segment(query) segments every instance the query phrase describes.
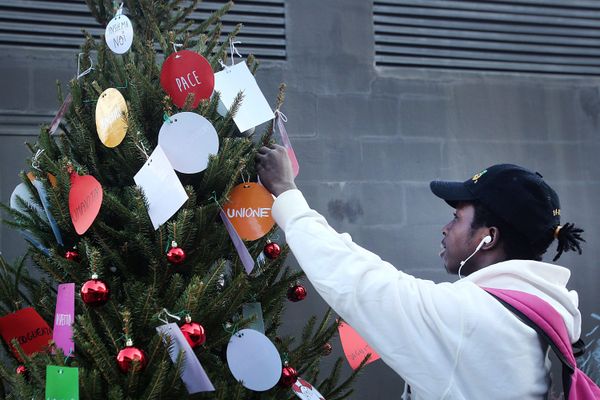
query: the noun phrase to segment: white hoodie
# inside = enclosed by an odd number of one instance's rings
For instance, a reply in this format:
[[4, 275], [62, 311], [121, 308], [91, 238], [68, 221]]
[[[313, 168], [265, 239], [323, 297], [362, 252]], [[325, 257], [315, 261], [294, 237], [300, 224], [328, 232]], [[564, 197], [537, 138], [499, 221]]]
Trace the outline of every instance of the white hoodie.
[[414, 399], [463, 399], [468, 400], [491, 399], [544, 399], [548, 391], [549, 379], [545, 353], [535, 332], [479, 286], [518, 290], [537, 295], [551, 304], [563, 317], [573, 343], [579, 338], [581, 321], [577, 293], [564, 288], [571, 273], [565, 268], [535, 261], [513, 260], [489, 266], [455, 283], [440, 283], [419, 279], [400, 271], [374, 254], [353, 243], [348, 234], [340, 234], [330, 227], [322, 216], [310, 208], [299, 190], [289, 190], [280, 195], [273, 206], [273, 217], [285, 233], [287, 242], [300, 265], [315, 288], [330, 306], [361, 335], [380, 356], [382, 360], [411, 385]]

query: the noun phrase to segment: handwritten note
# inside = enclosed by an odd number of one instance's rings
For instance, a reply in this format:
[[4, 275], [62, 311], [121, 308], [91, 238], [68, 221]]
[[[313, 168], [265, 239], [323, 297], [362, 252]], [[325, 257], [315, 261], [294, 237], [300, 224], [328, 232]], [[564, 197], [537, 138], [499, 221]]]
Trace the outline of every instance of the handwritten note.
[[345, 323], [341, 323], [338, 328], [339, 333], [345, 355], [350, 365], [353, 369], [357, 369], [362, 361], [364, 360], [367, 355], [371, 354], [371, 356], [367, 363], [368, 364], [379, 359], [380, 357], [360, 335], [351, 327]]

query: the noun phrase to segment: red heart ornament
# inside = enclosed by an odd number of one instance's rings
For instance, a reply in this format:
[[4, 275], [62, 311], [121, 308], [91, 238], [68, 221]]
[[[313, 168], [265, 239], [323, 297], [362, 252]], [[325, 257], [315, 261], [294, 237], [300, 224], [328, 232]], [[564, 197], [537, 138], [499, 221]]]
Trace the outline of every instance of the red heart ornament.
[[93, 223], [99, 212], [101, 207], [103, 196], [103, 190], [100, 183], [92, 176], [89, 175], [79, 176], [76, 172], [71, 175], [71, 186], [69, 194], [69, 208], [72, 221], [76, 231], [79, 235], [83, 235]]

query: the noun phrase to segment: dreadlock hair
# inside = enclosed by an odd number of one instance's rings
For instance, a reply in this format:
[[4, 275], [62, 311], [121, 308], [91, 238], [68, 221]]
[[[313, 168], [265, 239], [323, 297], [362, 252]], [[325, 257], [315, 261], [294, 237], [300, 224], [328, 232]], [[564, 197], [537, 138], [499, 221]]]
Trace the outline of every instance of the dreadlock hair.
[[558, 242], [557, 249], [557, 253], [553, 259], [555, 262], [564, 252], [571, 251], [576, 251], [580, 254], [582, 253], [581, 242], [585, 242], [581, 235], [585, 231], [571, 223], [567, 223], [563, 226], [558, 226], [539, 239], [533, 242], [528, 239], [504, 220], [496, 215], [478, 201], [474, 201], [470, 203], [474, 206], [474, 217], [471, 226], [472, 230], [482, 227], [490, 227], [494, 226], [498, 228], [502, 235], [504, 250], [508, 259], [520, 259], [540, 261], [555, 238]]

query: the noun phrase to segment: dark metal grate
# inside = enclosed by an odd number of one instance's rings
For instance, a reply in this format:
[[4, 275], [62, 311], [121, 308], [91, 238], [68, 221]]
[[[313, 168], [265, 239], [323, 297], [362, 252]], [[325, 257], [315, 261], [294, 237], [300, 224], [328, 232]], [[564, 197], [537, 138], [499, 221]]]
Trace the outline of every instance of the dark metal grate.
[[[104, 27], [100, 26], [91, 15], [86, 5], [80, 0], [0, 0], [0, 45], [14, 45], [55, 49], [77, 49], [83, 41], [82, 28], [99, 38], [104, 32]], [[241, 34], [238, 38], [242, 43], [239, 50], [246, 54], [252, 53], [260, 59], [286, 60], [285, 13], [284, 0], [237, 0], [233, 8], [222, 20], [224, 26], [223, 39], [239, 22], [244, 25]], [[224, 0], [201, 2], [191, 18], [200, 22], [209, 16], [211, 12], [221, 8], [227, 2]]]
[[375, 63], [379, 66], [388, 66], [441, 69], [562, 74], [571, 75], [600, 75], [600, 0], [481, 0], [477, 1], [461, 0], [374, 0], [373, 11], [375, 42]]

